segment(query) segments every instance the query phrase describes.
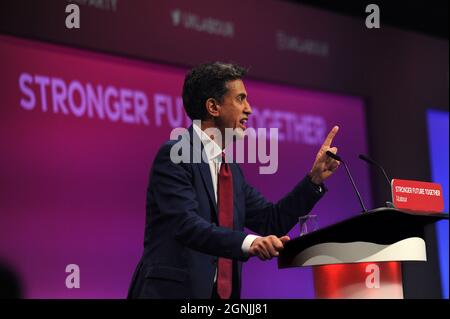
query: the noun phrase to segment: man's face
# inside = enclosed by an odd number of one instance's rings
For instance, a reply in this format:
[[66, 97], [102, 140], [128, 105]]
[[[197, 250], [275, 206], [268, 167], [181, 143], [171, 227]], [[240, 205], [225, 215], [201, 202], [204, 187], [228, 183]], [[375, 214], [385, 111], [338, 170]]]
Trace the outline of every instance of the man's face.
[[250, 114], [253, 112], [247, 100], [247, 93], [243, 81], [239, 79], [227, 82], [228, 92], [223, 96], [223, 101], [220, 105], [220, 114], [217, 123], [221, 131], [224, 132], [225, 128], [230, 128], [245, 131], [246, 127], [246, 123]]

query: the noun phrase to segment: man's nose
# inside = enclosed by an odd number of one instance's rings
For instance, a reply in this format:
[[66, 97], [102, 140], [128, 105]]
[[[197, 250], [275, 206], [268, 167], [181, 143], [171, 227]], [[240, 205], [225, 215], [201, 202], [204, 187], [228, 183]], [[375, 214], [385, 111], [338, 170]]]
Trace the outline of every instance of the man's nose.
[[244, 110], [244, 114], [245, 113], [248, 115], [252, 114], [252, 109], [249, 103], [247, 101], [246, 106]]

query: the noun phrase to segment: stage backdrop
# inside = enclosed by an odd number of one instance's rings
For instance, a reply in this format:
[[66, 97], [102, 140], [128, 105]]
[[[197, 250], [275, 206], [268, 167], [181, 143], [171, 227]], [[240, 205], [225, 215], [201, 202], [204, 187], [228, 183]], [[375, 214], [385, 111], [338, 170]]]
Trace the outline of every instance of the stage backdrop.
[[[0, 36], [0, 93], [2, 98], [0, 117], [0, 261], [15, 271], [21, 280], [27, 298], [124, 298], [135, 266], [142, 252], [145, 215], [145, 198], [149, 172], [155, 153], [174, 127], [189, 125], [180, 98], [185, 69], [140, 62], [4, 36]], [[278, 171], [271, 175], [259, 175], [260, 163], [242, 165], [248, 181], [270, 199], [275, 201], [287, 192], [307, 173], [326, 134], [336, 124], [341, 128], [335, 140], [341, 155], [347, 160], [367, 206], [371, 207], [368, 167], [357, 159], [358, 153], [367, 153], [364, 106], [361, 98], [303, 90], [298, 88], [246, 80], [246, 86], [254, 112], [251, 124], [255, 127], [279, 127]], [[253, 258], [244, 265], [243, 298], [314, 298], [311, 269], [277, 270], [276, 261], [263, 262]], [[361, 209], [344, 170], [340, 169], [326, 184], [330, 191], [313, 211], [322, 227], [359, 213]], [[66, 267], [71, 263], [80, 267], [80, 288], [67, 289], [66, 284]], [[289, 233], [293, 237], [298, 236], [299, 232], [297, 226]]]
[[[449, 112], [440, 111], [435, 109], [427, 109], [427, 118], [429, 145], [429, 149], [432, 177], [433, 182], [441, 183], [444, 195], [444, 212], [449, 213], [449, 169], [448, 165], [449, 161]], [[447, 219], [439, 222], [436, 226], [436, 237], [438, 245], [439, 260], [441, 277], [442, 293], [443, 298], [449, 298], [449, 223]]]

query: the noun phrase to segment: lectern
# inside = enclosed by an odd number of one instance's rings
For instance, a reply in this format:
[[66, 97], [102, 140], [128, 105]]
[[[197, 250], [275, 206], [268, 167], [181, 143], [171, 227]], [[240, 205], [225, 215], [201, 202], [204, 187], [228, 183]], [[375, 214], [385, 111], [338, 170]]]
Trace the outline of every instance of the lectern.
[[401, 271], [398, 262], [423, 262], [427, 261], [425, 237], [425, 227], [440, 220], [448, 219], [448, 214], [440, 213], [410, 212], [393, 208], [378, 208], [353, 217], [294, 239], [286, 243], [284, 250], [280, 254], [278, 260], [278, 268], [300, 267], [313, 266], [316, 297], [321, 298], [403, 298]]

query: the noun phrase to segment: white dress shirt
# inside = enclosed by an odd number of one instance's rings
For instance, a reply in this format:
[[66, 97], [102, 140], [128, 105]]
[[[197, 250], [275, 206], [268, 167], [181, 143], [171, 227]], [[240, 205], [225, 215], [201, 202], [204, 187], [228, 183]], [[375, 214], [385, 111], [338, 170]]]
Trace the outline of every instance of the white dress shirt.
[[[221, 155], [223, 151], [219, 145], [215, 142], [202, 130], [197, 125], [193, 124], [193, 129], [199, 137], [203, 144], [207, 159], [209, 164], [216, 203], [217, 203], [217, 191], [218, 177], [222, 160], [222, 156]], [[248, 234], [244, 240], [241, 247], [242, 251], [246, 254], [248, 254], [251, 245], [256, 238], [261, 237], [256, 235]]]

